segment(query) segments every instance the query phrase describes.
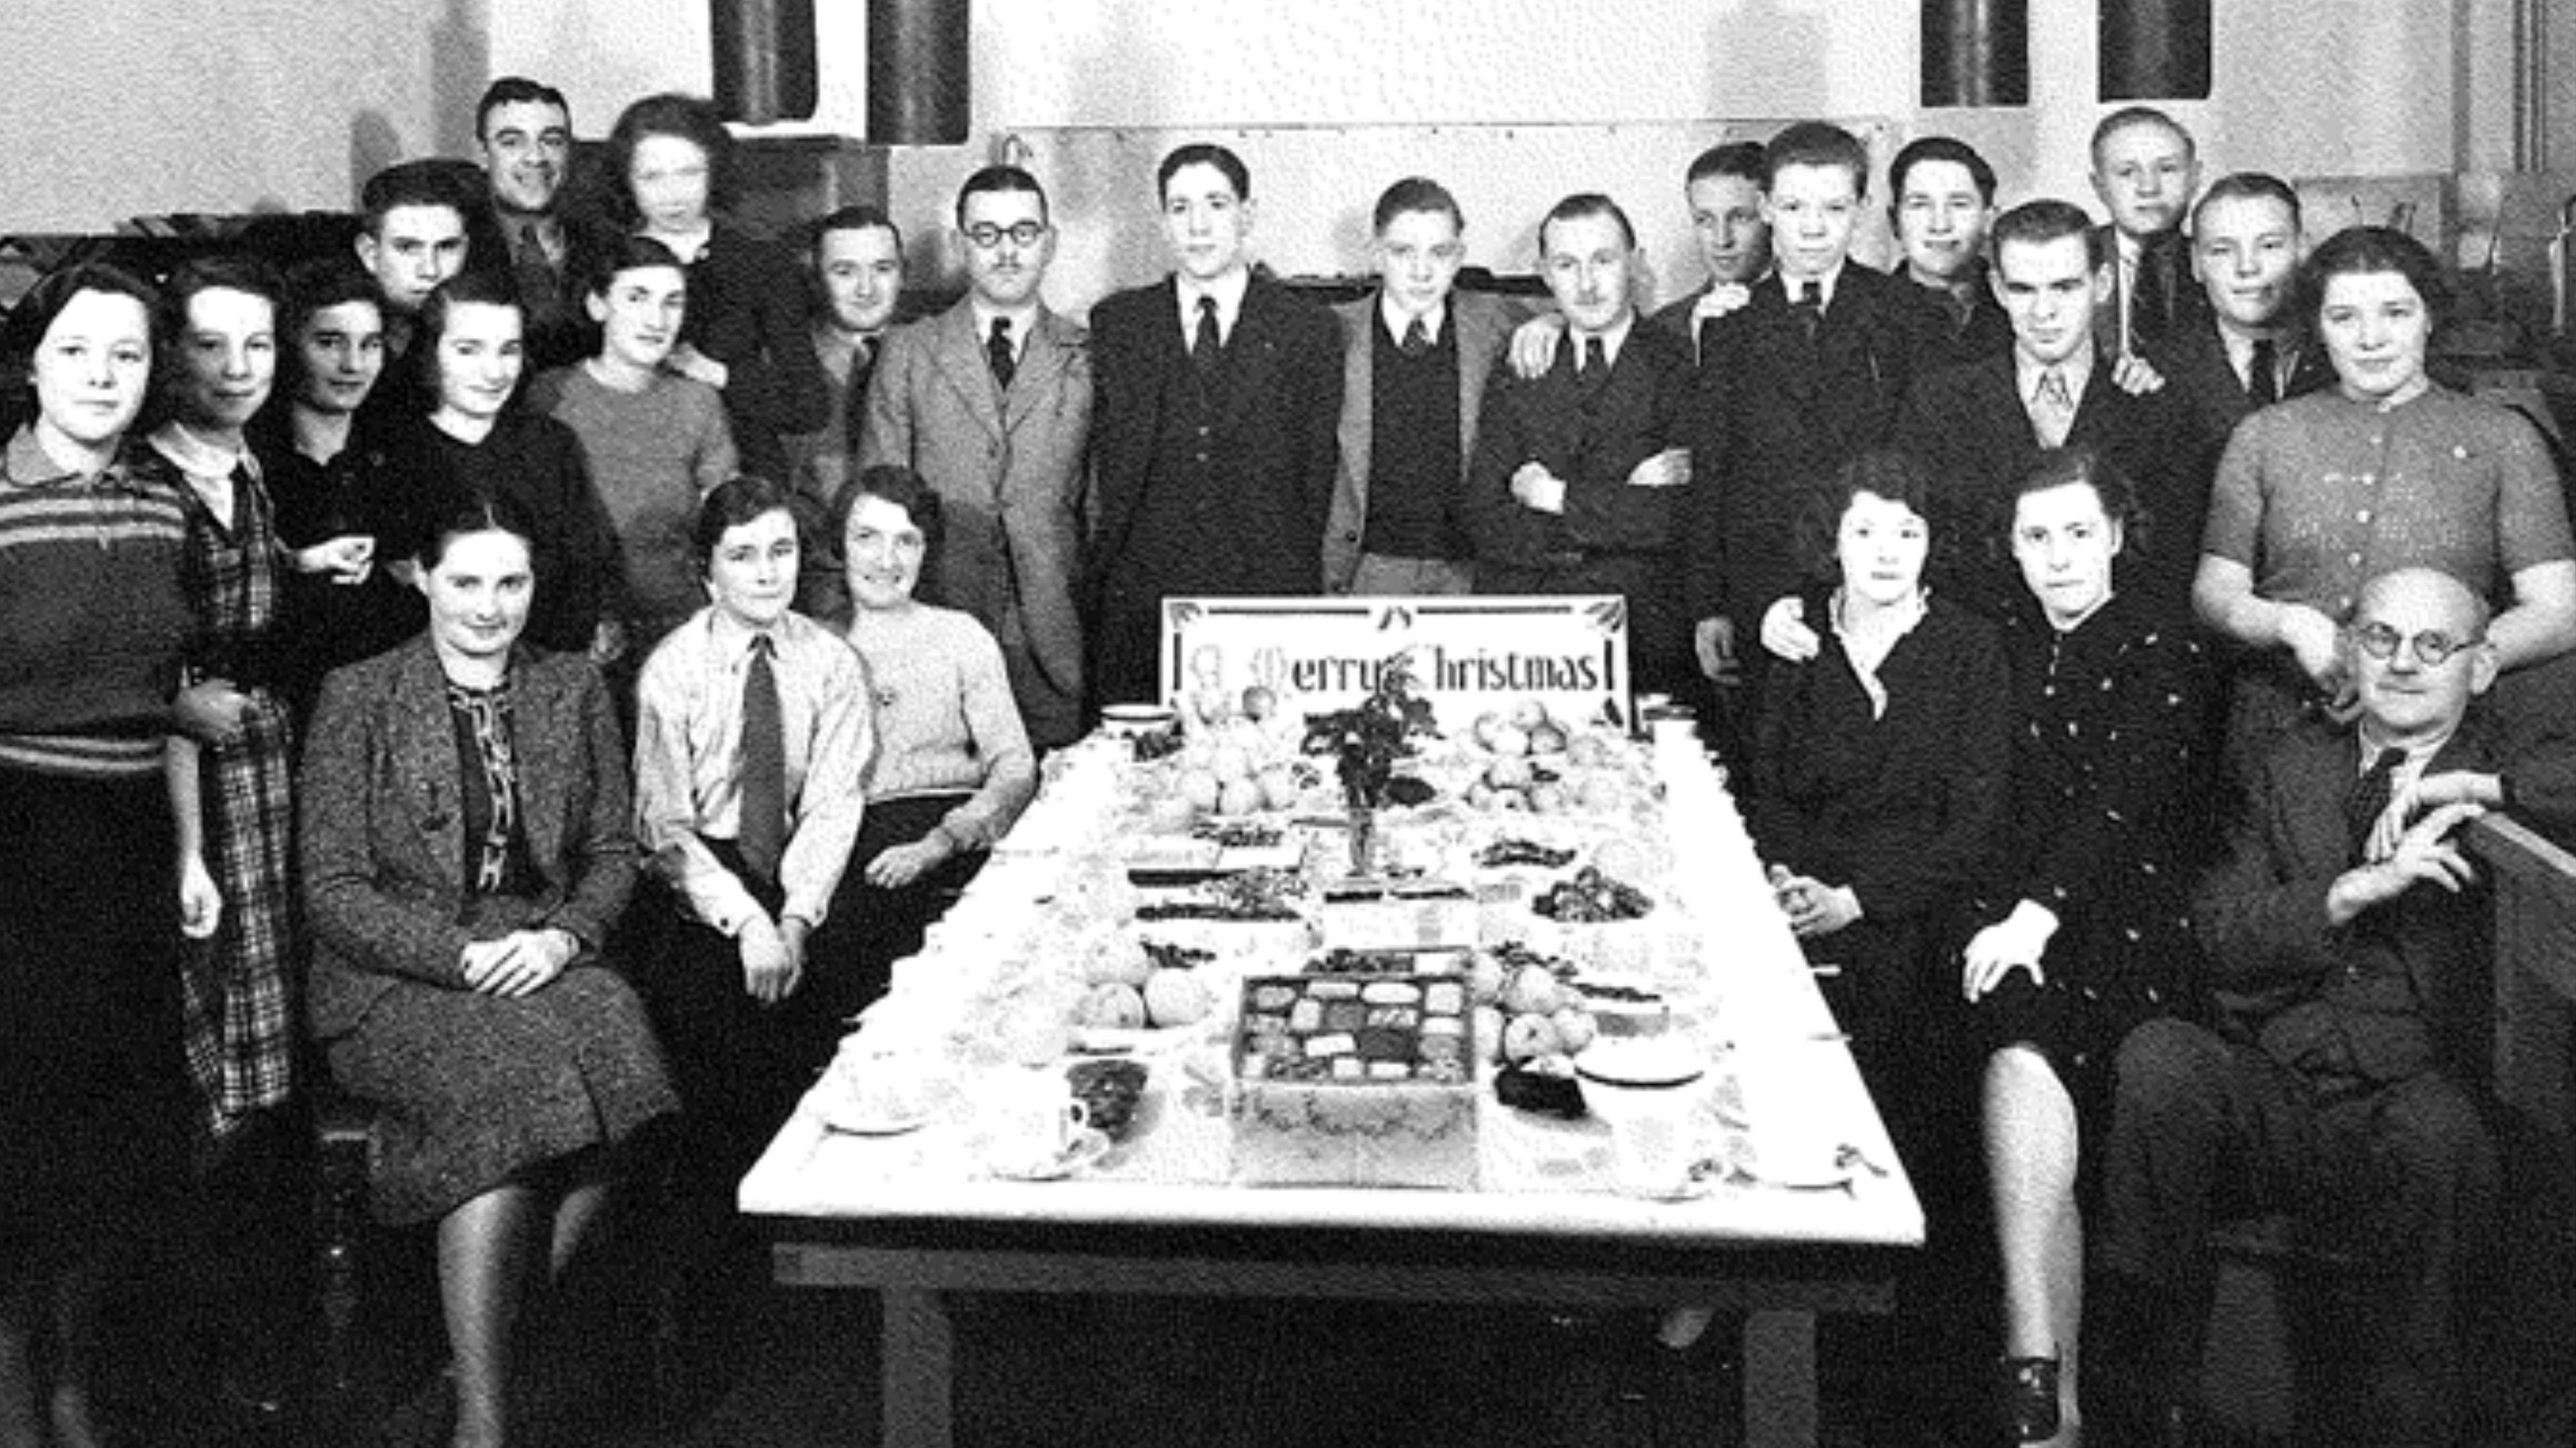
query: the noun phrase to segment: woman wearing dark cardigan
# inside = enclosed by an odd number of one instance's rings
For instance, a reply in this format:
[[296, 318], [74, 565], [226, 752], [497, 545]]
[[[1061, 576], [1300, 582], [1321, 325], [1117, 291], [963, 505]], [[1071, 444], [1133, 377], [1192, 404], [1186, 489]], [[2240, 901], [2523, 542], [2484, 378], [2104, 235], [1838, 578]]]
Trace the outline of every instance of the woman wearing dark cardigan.
[[808, 331], [806, 279], [783, 248], [715, 214], [729, 196], [732, 141], [711, 101], [667, 92], [635, 101], [619, 116], [608, 143], [613, 198], [637, 233], [666, 245], [687, 267], [688, 307], [680, 339], [664, 367], [714, 387], [722, 394], [743, 471], [782, 482], [791, 480], [782, 434], [813, 432], [827, 423], [831, 398]]
[[1950, 1408], [1912, 1394], [1935, 1382], [1983, 1380], [1953, 1355], [1967, 1335], [1949, 1318], [1977, 1260], [1970, 1223], [1979, 1202], [1973, 1081], [1955, 975], [1959, 904], [1991, 847], [2005, 801], [2010, 699], [2004, 660], [1992, 627], [1962, 606], [1924, 592], [1927, 481], [1917, 462], [1900, 454], [1872, 453], [1855, 458], [1811, 498], [1801, 534], [1822, 575], [1838, 563], [1840, 587], [1808, 594], [1805, 617], [1824, 621], [1817, 655], [1803, 662], [1775, 660], [1766, 674], [1746, 819], [1781, 904], [1812, 962], [1839, 967], [1819, 982], [1924, 1205], [1928, 1251], [1900, 1283], [1894, 1341], [1876, 1347], [1930, 1376], [1898, 1375], [1885, 1432]]
[[2002, 624], [2014, 710], [2010, 812], [1971, 905], [1980, 928], [1965, 949], [1962, 985], [1986, 1054], [1983, 1110], [1989, 1183], [2002, 1271], [2004, 1331], [2000, 1412], [2016, 1442], [2069, 1442], [2075, 1421], [2083, 1249], [2077, 1190], [2080, 1143], [2107, 1125], [2111, 1059], [2131, 1026], [2182, 1006], [2197, 964], [2186, 899], [2206, 854], [2211, 755], [2204, 736], [2213, 673], [2199, 633], [2111, 586], [2136, 505], [2130, 481], [2087, 449], [2047, 453], [2016, 494], [2009, 540], [2028, 592]]
[[312, 1023], [341, 1087], [379, 1110], [372, 1205], [390, 1223], [437, 1221], [439, 1276], [458, 1389], [457, 1445], [503, 1442], [511, 1330], [528, 1265], [543, 1258], [560, 1274], [604, 1203], [618, 1148], [645, 1123], [677, 1106], [640, 1003], [599, 953], [632, 888], [635, 870], [625, 758], [603, 682], [585, 661], [517, 649], [533, 576], [527, 532], [501, 505], [481, 503], [432, 529], [417, 562], [431, 617], [427, 637], [333, 674], [323, 689], [300, 781], [302, 860], [316, 945], [310, 987]]

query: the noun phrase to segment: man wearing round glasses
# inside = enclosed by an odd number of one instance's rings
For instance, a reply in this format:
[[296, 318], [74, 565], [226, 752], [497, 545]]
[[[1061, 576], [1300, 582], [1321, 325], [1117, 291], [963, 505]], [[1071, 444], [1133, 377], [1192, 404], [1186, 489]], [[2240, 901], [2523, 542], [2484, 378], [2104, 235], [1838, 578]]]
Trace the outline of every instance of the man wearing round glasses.
[[2484, 600], [2450, 575], [2417, 567], [2380, 575], [2364, 586], [2341, 642], [2359, 713], [2349, 725], [2317, 720], [2284, 736], [2262, 765], [2226, 857], [2194, 901], [2217, 1004], [2217, 1029], [2171, 1017], [2141, 1027], [2122, 1045], [2104, 1179], [2103, 1282], [2088, 1308], [2088, 1381], [2136, 1388], [2110, 1415], [2170, 1418], [2196, 1378], [2213, 1277], [2202, 1242], [2215, 1208], [2295, 1211], [2319, 1243], [2366, 1259], [2379, 1301], [2357, 1316], [2370, 1391], [2355, 1406], [2350, 1441], [2397, 1444], [2451, 1443], [2470, 1405], [2455, 1311], [2473, 1245], [2491, 1239], [2499, 1189], [2496, 1149], [2470, 1093], [2491, 1016], [2484, 988], [2487, 898], [2456, 834], [2477, 813], [2506, 806], [2545, 829], [2576, 821], [2576, 755], [2518, 744], [2474, 701], [2498, 672]]
[[968, 177], [958, 195], [952, 239], [969, 280], [969, 295], [943, 313], [895, 328], [885, 340], [870, 386], [859, 445], [860, 467], [897, 464], [917, 471], [941, 497], [946, 528], [937, 574], [942, 600], [980, 620], [999, 640], [1016, 703], [1031, 740], [1042, 750], [1079, 737], [1083, 644], [1074, 598], [1081, 565], [1081, 487], [1092, 405], [1092, 380], [1086, 331], [1047, 308], [1039, 292], [1056, 244], [1045, 193], [1032, 174], [1015, 166], [989, 166]]

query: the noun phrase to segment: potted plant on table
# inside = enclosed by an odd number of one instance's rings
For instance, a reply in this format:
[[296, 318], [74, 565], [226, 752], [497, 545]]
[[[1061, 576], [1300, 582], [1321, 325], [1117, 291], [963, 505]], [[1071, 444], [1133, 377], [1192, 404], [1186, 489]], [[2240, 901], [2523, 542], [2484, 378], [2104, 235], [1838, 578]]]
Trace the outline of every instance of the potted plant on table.
[[1363, 878], [1374, 874], [1377, 812], [1390, 803], [1417, 804], [1430, 797], [1430, 788], [1419, 779], [1395, 775], [1394, 762], [1415, 753], [1414, 738], [1437, 735], [1430, 701], [1414, 694], [1411, 656], [1399, 653], [1383, 662], [1373, 692], [1351, 708], [1308, 715], [1303, 752], [1310, 755], [1333, 754], [1349, 817], [1351, 873]]

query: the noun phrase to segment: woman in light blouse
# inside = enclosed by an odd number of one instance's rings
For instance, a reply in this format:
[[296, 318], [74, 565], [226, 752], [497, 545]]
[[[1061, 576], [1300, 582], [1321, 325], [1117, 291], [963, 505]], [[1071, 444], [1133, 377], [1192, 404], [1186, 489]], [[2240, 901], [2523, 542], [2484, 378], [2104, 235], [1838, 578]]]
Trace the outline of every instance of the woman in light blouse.
[[1035, 758], [1011, 694], [998, 643], [971, 615], [921, 602], [914, 595], [926, 568], [934, 566], [942, 527], [939, 497], [909, 468], [879, 465], [859, 474], [844, 532], [846, 572], [854, 609], [848, 637], [867, 665], [878, 745], [864, 780], [868, 811], [841, 891], [862, 931], [862, 964], [881, 990], [892, 962], [919, 950], [923, 932], [980, 868], [985, 853], [1008, 830], [1036, 792]]

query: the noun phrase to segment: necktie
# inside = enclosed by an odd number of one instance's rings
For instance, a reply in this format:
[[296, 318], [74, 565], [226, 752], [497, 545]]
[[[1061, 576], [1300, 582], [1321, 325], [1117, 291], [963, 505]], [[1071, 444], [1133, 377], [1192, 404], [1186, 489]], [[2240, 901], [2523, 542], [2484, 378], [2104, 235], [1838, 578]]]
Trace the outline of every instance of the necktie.
[[2043, 374], [2034, 390], [2031, 413], [2036, 439], [2046, 448], [2063, 447], [2070, 431], [2076, 410], [2070, 387], [2062, 369], [2050, 366]]
[[1809, 281], [1796, 283], [1791, 303], [1791, 311], [1798, 319], [1807, 338], [1812, 341], [1820, 329], [1823, 306], [1820, 284]]
[[1405, 333], [1399, 345], [1402, 353], [1408, 357], [1418, 357], [1428, 350], [1431, 344], [1424, 322], [1419, 316], [1409, 322]]
[[2253, 343], [2249, 365], [2248, 395], [2254, 408], [2259, 409], [2279, 401], [2279, 386], [2276, 343], [2266, 337]]
[[995, 379], [1000, 387], [1006, 391], [1010, 386], [1016, 373], [1016, 359], [1011, 338], [1011, 320], [1005, 317], [997, 317], [993, 319], [986, 347], [987, 360]]
[[2390, 746], [2375, 757], [2369, 769], [2357, 778], [2346, 802], [2346, 821], [2352, 863], [2360, 863], [2373, 825], [2388, 806], [2394, 794], [2394, 774], [2407, 757], [2404, 750]]
[[776, 884], [786, 838], [786, 770], [781, 705], [771, 661], [773, 639], [763, 633], [754, 637], [743, 689], [738, 843], [746, 865], [765, 884]]
[[1943, 297], [1951, 323], [1953, 335], [1964, 333], [1971, 319], [1973, 305], [1970, 294], [1965, 287], [1954, 290], [1944, 290]]
[[1219, 328], [1217, 303], [1214, 298], [1203, 296], [1197, 302], [1198, 317], [1191, 349], [1192, 360], [1203, 375], [1212, 374], [1221, 360], [1222, 342]]
[[1587, 405], [1600, 393], [1607, 381], [1608, 365], [1603, 340], [1595, 335], [1584, 340], [1582, 365], [1577, 377], [1578, 394]]
[[521, 301], [530, 320], [548, 320], [557, 311], [560, 300], [556, 277], [535, 222], [520, 228], [513, 258], [513, 270]]

